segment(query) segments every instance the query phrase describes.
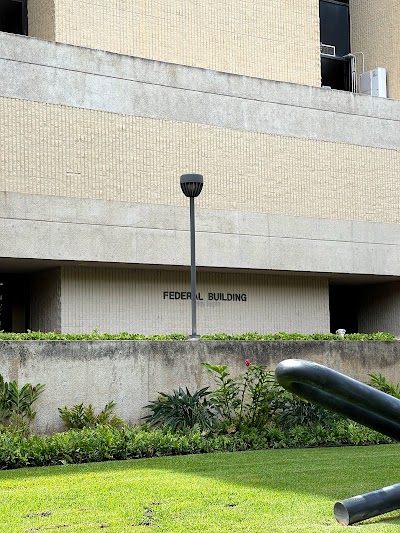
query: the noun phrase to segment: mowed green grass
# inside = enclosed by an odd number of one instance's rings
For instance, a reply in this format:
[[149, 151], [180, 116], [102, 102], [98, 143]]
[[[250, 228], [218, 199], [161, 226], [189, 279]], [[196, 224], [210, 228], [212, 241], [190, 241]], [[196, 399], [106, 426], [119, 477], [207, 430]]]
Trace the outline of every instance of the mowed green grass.
[[[139, 532], [231, 533], [248, 532], [343, 532], [343, 527], [336, 523], [332, 512], [335, 501], [395, 483], [400, 482], [399, 445], [289, 450], [276, 450], [172, 457], [80, 465], [13, 470], [0, 472], [0, 531], [5, 533], [68, 532], [86, 532], [104, 531], [108, 533]], [[358, 532], [400, 532], [400, 511], [366, 521], [352, 528]]]

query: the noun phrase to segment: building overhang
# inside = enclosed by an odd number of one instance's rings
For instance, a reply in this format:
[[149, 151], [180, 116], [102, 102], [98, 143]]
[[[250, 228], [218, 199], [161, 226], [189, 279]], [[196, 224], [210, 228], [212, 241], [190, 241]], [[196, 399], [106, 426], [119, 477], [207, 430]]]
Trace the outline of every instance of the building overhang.
[[[188, 208], [162, 205], [116, 202], [13, 193], [0, 193], [0, 259], [0, 268], [3, 272], [16, 269], [29, 270], [49, 268], [69, 263], [96, 266], [105, 265], [126, 267], [186, 269], [190, 264]], [[204, 270], [220, 270], [323, 275], [333, 279], [348, 278], [360, 282], [393, 281], [400, 276], [400, 237], [398, 225], [285, 216], [233, 211], [197, 209], [197, 265]]]

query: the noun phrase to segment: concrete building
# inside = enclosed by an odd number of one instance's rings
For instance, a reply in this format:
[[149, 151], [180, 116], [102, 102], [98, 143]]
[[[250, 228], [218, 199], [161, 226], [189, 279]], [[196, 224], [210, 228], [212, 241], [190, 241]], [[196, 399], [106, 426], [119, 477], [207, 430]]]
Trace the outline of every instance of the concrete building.
[[179, 175], [189, 172], [203, 173], [205, 185], [197, 204], [198, 333], [257, 331], [261, 333], [281, 331], [326, 332], [342, 327], [350, 331], [388, 331], [400, 336], [400, 127], [400, 35], [397, 28], [400, 6], [398, 0], [211, 0], [0, 0], [0, 329], [75, 332], [105, 331], [110, 332], [169, 333], [190, 331], [189, 206], [179, 187]]

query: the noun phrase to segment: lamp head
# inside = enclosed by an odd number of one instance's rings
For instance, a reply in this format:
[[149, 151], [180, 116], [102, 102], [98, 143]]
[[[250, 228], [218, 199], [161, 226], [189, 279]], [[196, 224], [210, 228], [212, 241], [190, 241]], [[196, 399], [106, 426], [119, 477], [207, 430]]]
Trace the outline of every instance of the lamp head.
[[203, 176], [199, 174], [186, 174], [181, 176], [180, 183], [182, 191], [186, 197], [197, 197], [201, 193], [203, 186]]

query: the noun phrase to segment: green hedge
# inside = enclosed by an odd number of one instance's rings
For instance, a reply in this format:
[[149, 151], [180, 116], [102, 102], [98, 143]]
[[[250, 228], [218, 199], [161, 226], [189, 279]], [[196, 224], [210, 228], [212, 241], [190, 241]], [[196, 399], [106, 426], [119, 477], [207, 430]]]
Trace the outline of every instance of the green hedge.
[[161, 341], [167, 341], [186, 340], [189, 336], [182, 334], [176, 333], [168, 335], [145, 335], [122, 332], [117, 334], [100, 333], [96, 330], [91, 333], [85, 334], [46, 332], [46, 333], [38, 331], [38, 332], [29, 331], [26, 333], [10, 333], [0, 332], [0, 340], [13, 340], [20, 341], [33, 340], [56, 341], [60, 340], [69, 341], [77, 341], [112, 340], [138, 340]]
[[144, 427], [124, 427], [119, 429], [108, 426], [100, 426], [94, 429], [73, 430], [48, 436], [35, 435], [27, 437], [20, 433], [7, 430], [0, 431], [0, 469], [7, 469], [36, 466], [71, 464], [161, 456], [218, 452], [227, 452], [275, 448], [311, 447], [349, 445], [367, 445], [393, 442], [390, 439], [357, 424], [342, 420], [327, 429], [317, 425], [313, 427], [296, 426], [288, 430], [283, 430], [275, 426], [268, 428], [261, 432], [254, 430], [245, 433], [210, 435], [206, 436], [196, 429], [184, 433]]
[[[13, 333], [7, 333], [0, 331], [0, 340], [13, 341], [40, 340], [49, 341], [53, 341], [64, 340], [62, 341], [127, 340], [168, 341], [178, 341], [185, 340], [189, 337], [183, 334], [177, 333], [166, 335], [145, 335], [123, 332], [116, 334], [100, 333], [96, 330], [88, 334], [66, 334], [51, 332], [45, 333], [41, 332]], [[250, 341], [273, 341], [298, 340], [307, 341], [312, 340], [345, 341], [392, 341], [397, 339], [393, 334], [380, 332], [372, 334], [363, 334], [359, 333], [349, 334], [343, 338], [333, 334], [315, 334], [287, 333], [281, 332], [274, 334], [259, 334], [255, 332], [249, 332], [249, 333], [230, 335], [223, 333], [201, 336], [201, 340], [221, 340]]]
[[379, 332], [371, 334], [356, 333], [350, 334], [346, 334], [344, 338], [340, 337], [335, 334], [326, 334], [318, 333], [312, 334], [290, 333], [279, 332], [275, 334], [266, 334], [250, 333], [231, 335], [223, 333], [201, 336], [201, 340], [231, 340], [242, 341], [246, 340], [251, 341], [291, 341], [295, 340], [308, 341], [312, 340], [329, 341], [391, 341], [396, 340], [395, 336], [389, 333]]

